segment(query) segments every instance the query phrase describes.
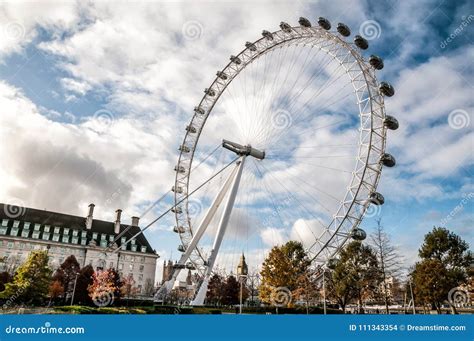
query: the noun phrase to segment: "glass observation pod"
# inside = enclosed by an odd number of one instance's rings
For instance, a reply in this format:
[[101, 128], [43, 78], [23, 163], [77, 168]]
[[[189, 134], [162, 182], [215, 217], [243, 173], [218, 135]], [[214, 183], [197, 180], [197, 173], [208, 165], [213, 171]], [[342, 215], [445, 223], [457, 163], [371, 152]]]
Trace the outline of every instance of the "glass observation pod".
[[182, 208], [179, 206], [171, 208], [171, 211], [174, 213], [181, 214], [182, 212]]
[[310, 21], [306, 18], [302, 17], [300, 17], [298, 23], [303, 27], [304, 27], [308, 28], [312, 26]]
[[365, 240], [367, 235], [366, 236], [366, 232], [363, 229], [359, 228], [357, 228], [351, 231], [351, 238], [355, 240], [360, 241]]
[[184, 266], [186, 265], [177, 263], [173, 265], [173, 268], [176, 269], [183, 269], [186, 267]]
[[350, 35], [351, 33], [350, 28], [346, 25], [342, 23], [338, 23], [337, 28], [338, 33], [345, 37], [351, 36]]
[[397, 130], [399, 126], [398, 120], [395, 117], [388, 115], [385, 117], [384, 124], [388, 129], [393, 130]]
[[190, 270], [196, 270], [196, 268], [193, 263], [189, 262], [187, 263], [186, 264], [186, 268]]
[[330, 30], [331, 28], [331, 26], [330, 21], [323, 17], [319, 17], [318, 22], [319, 26], [326, 30]]
[[273, 34], [270, 32], [266, 30], [263, 30], [262, 32], [262, 36], [268, 40], [273, 40]]
[[379, 70], [383, 69], [384, 65], [383, 59], [380, 57], [376, 55], [371, 55], [369, 58], [369, 62], [371, 66], [378, 70]]
[[181, 245], [179, 245], [177, 249], [179, 250], [177, 251], [184, 252], [186, 251], [185, 246]]
[[382, 155], [381, 160], [382, 164], [387, 167], [392, 167], [396, 165], [396, 161], [394, 157], [390, 154], [388, 153], [386, 153]]
[[393, 87], [390, 83], [386, 82], [381, 82], [379, 86], [379, 90], [384, 96], [391, 97], [395, 94], [395, 91]]
[[173, 232], [178, 233], [180, 234], [185, 232], [185, 231], [184, 227], [180, 226], [174, 226], [173, 231]]
[[375, 205], [383, 205], [384, 203], [384, 199], [383, 195], [377, 192], [374, 192], [370, 194], [369, 199], [370, 203], [374, 204]]
[[363, 50], [364, 50], [368, 49], [369, 45], [368, 46], [368, 42], [366, 39], [359, 35], [356, 35], [354, 38], [354, 42], [357, 47]]
[[281, 30], [287, 33], [291, 33], [292, 31], [291, 25], [289, 25], [289, 24], [285, 22], [281, 22], [280, 25]]

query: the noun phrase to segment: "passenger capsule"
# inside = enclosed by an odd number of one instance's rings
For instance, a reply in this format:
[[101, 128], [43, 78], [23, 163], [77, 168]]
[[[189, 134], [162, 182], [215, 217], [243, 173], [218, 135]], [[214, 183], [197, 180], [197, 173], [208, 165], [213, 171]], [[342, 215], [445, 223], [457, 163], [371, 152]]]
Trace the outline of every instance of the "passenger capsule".
[[348, 26], [342, 23], [338, 23], [337, 28], [337, 30], [342, 36], [346, 37], [350, 36], [351, 32]]
[[255, 44], [251, 42], [246, 42], [245, 46], [251, 51], [254, 52], [258, 49], [257, 48]]
[[185, 168], [182, 166], [175, 166], [174, 170], [179, 173], [185, 173]]
[[395, 117], [388, 115], [385, 117], [384, 124], [388, 129], [392, 130], [396, 130], [399, 128], [399, 124], [397, 119]]
[[174, 232], [180, 234], [184, 233], [185, 231], [184, 227], [180, 226], [174, 226], [173, 231]]
[[[200, 106], [196, 106], [195, 108], [194, 106], [194, 112], [201, 115], [204, 115], [205, 113], [204, 108], [203, 110]], [[205, 93], [208, 94], [212, 91], [214, 90], [205, 89]], [[211, 96], [215, 96], [213, 95], [215, 94], [211, 95]]]
[[186, 250], [185, 246], [183, 245], [179, 245], [178, 247], [178, 251], [183, 252], [187, 251]]
[[351, 230], [351, 238], [355, 240], [360, 241], [365, 240], [367, 235], [366, 236], [366, 232], [362, 229], [358, 228]]
[[182, 187], [178, 186], [179, 187], [172, 186], [172, 189], [171, 189], [173, 192], [181, 194], [183, 191]]
[[331, 28], [331, 26], [330, 21], [323, 17], [319, 17], [318, 22], [319, 26], [326, 30], [330, 30]]
[[183, 144], [184, 145], [182, 145], [178, 148], [179, 150], [180, 151], [184, 153], [188, 153], [190, 152], [190, 148], [187, 146]]
[[280, 25], [281, 30], [282, 30], [287, 33], [291, 33], [292, 31], [291, 25], [289, 25], [289, 24], [285, 22], [281, 22]]
[[223, 80], [227, 80], [228, 78], [228, 77], [224, 72], [220, 71], [219, 70], [216, 74], [216, 76]]
[[176, 207], [172, 207], [171, 210], [174, 213], [181, 214], [182, 212], [182, 208], [179, 206], [174, 206]]
[[238, 65], [242, 64], [241, 63], [241, 60], [237, 57], [232, 55], [230, 58], [231, 61]]
[[191, 125], [187, 125], [186, 127], [186, 131], [188, 131], [190, 133], [196, 133], [197, 131], [195, 127]]
[[268, 40], [273, 40], [273, 34], [270, 32], [266, 30], [263, 30], [262, 32], [262, 36]]
[[383, 205], [384, 203], [384, 199], [383, 195], [377, 192], [374, 192], [370, 194], [369, 198], [369, 202], [375, 205]]
[[379, 86], [379, 89], [380, 91], [384, 96], [391, 97], [395, 94], [395, 91], [392, 85], [387, 82], [381, 82]]
[[299, 23], [302, 27], [306, 27], [307, 28], [311, 27], [311, 22], [307, 19], [303, 17], [300, 17], [298, 23], [299, 21]]
[[378, 56], [374, 55], [371, 55], [369, 59], [369, 62], [371, 66], [378, 70], [379, 70], [383, 69], [384, 65], [383, 59]]
[[212, 89], [206, 88], [204, 92], [209, 96], [213, 97], [214, 95], [215, 97], [215, 91]]
[[359, 35], [356, 35], [354, 38], [354, 42], [357, 47], [363, 50], [366, 50], [368, 47], [368, 41], [366, 39]]
[[184, 269], [185, 267], [185, 265], [184, 264], [176, 263], [174, 264], [173, 265], [173, 269]]
[[381, 158], [381, 161], [384, 166], [388, 167], [392, 167], [396, 165], [396, 161], [394, 157], [390, 154], [388, 153], [384, 153]]

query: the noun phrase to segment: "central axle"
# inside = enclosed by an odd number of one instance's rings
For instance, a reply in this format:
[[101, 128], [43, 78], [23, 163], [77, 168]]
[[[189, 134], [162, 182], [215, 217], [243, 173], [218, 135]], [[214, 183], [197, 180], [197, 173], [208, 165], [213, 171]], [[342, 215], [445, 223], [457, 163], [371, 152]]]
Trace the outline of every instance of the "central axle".
[[258, 159], [263, 160], [265, 157], [265, 151], [262, 151], [252, 147], [253, 146], [249, 145], [244, 146], [234, 142], [229, 141], [224, 139], [222, 143], [222, 146], [227, 149], [234, 152], [238, 155], [243, 156], [252, 156]]

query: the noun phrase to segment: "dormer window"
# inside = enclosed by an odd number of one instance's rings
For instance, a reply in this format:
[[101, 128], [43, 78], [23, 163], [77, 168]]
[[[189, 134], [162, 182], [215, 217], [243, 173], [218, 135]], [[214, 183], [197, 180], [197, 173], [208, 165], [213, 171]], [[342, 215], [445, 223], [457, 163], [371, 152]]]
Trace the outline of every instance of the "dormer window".
[[35, 231], [39, 231], [41, 226], [41, 224], [37, 223], [34, 225], [34, 229]]
[[16, 220], [15, 220], [13, 224], [14, 229], [15, 228], [19, 228], [18, 227], [20, 223], [20, 221]]
[[60, 227], [55, 227], [54, 229], [54, 233], [57, 234], [61, 233], [60, 232]]
[[44, 228], [44, 232], [50, 232], [50, 225], [45, 225]]

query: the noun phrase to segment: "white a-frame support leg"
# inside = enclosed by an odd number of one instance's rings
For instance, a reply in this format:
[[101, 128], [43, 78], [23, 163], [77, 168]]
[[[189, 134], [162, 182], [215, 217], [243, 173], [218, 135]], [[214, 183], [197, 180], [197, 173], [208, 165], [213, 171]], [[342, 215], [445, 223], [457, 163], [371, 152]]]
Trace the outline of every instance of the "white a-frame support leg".
[[226, 230], [237, 193], [246, 156], [244, 154], [239, 161], [237, 168], [237, 173], [233, 181], [229, 196], [226, 203], [219, 223], [217, 232], [207, 265], [206, 271], [202, 283], [196, 296], [191, 305], [203, 305], [205, 297], [207, 292], [210, 275], [211, 275], [216, 258]]
[[[237, 187], [241, 175], [243, 163], [245, 156], [244, 156], [238, 160], [235, 167], [220, 189], [218, 193], [195, 232], [188, 246], [178, 262], [179, 265], [185, 265], [191, 254], [195, 249], [200, 240], [221, 204], [230, 187], [234, 188], [236, 184], [236, 180], [238, 176]], [[155, 300], [161, 299], [163, 295], [165, 295], [170, 292], [180, 272], [181, 268], [174, 268], [171, 279], [165, 282], [158, 291], [155, 296]], [[219, 232], [221, 229], [220, 224], [219, 226]], [[229, 199], [226, 206], [228, 206]], [[219, 244], [220, 247], [221, 240]], [[227, 225], [228, 218], [226, 223]]]

